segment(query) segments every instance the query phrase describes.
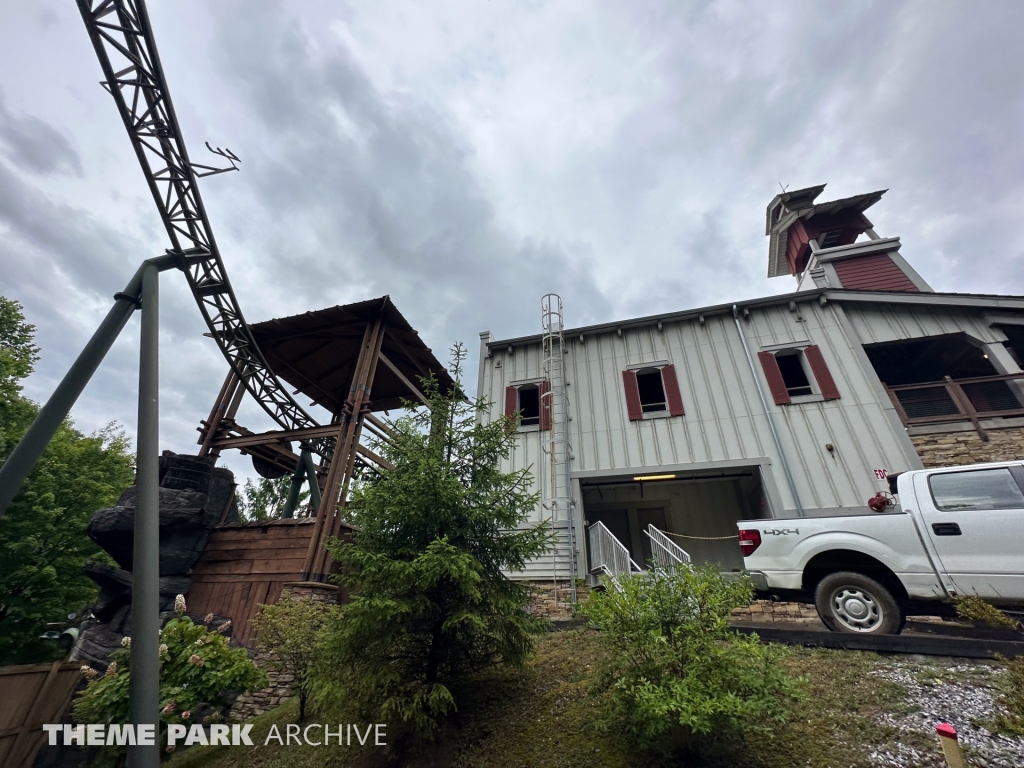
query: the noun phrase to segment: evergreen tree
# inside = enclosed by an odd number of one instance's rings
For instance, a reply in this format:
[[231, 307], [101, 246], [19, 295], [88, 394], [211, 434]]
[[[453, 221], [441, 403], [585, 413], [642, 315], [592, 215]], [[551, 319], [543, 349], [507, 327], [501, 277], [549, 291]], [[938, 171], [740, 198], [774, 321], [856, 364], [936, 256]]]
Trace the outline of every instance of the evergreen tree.
[[[93, 511], [111, 504], [133, 480], [133, 459], [127, 439], [112, 425], [91, 436], [81, 435], [68, 420], [60, 427], [0, 523], [0, 664], [33, 662], [55, 656], [56, 646], [38, 640], [48, 622], [64, 621], [69, 612], [77, 612], [94, 600], [98, 589], [82, 572], [87, 559], [97, 559], [104, 554], [84, 533]], [[39, 350], [33, 345], [34, 327], [25, 321], [20, 304], [0, 296], [0, 462], [5, 461], [38, 412], [38, 406], [21, 395], [21, 381], [31, 373]]]
[[552, 537], [548, 525], [524, 525], [538, 502], [528, 469], [503, 473], [498, 464], [511, 453], [516, 437], [506, 418], [485, 424], [478, 417], [488, 408], [485, 400], [468, 401], [459, 382], [465, 352], [459, 344], [453, 350], [455, 387], [444, 393], [431, 377], [422, 382], [430, 406], [392, 422], [392, 437], [376, 448], [395, 467], [363, 479], [353, 493], [345, 514], [356, 527], [352, 543], [334, 542], [329, 549], [342, 568], [340, 580], [356, 592], [328, 633], [324, 663], [315, 674], [316, 701], [328, 712], [356, 702], [376, 722], [403, 723], [422, 733], [435, 728], [439, 717], [456, 707], [459, 682], [495, 664], [522, 665], [533, 647], [533, 635], [544, 625], [527, 612], [531, 588], [506, 576], [549, 549]]

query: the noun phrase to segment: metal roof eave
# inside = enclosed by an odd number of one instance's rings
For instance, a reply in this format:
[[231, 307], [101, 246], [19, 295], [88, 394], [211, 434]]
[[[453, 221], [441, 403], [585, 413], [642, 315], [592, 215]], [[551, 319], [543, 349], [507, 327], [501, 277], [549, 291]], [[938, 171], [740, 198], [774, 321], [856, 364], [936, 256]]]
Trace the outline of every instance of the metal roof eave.
[[[850, 301], [864, 303], [928, 305], [1010, 309], [1024, 311], [1024, 296], [942, 293], [912, 293], [900, 291], [865, 291], [828, 288], [806, 290], [749, 300], [732, 302], [704, 307], [564, 330], [564, 337], [591, 335], [650, 326], [660, 322], [672, 322], [722, 314], [731, 314], [734, 305], [739, 309], [751, 309], [789, 303], [790, 301], [803, 302], [823, 298], [828, 301]], [[525, 346], [538, 343], [542, 340], [542, 333], [526, 336], [492, 341], [487, 343], [488, 348]]]

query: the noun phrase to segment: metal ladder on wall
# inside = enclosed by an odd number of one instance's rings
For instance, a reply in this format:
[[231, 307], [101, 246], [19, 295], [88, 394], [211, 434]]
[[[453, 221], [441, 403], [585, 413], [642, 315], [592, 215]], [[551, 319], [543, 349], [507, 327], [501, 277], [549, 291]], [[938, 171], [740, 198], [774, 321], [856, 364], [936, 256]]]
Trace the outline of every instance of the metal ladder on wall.
[[[558, 294], [550, 293], [542, 296], [543, 368], [549, 389], [542, 396], [541, 409], [547, 408], [550, 415], [550, 441], [544, 450], [550, 458], [550, 485], [544, 505], [550, 511], [552, 528], [557, 532], [562, 526], [566, 526], [569, 549], [569, 577], [571, 603], [576, 603], [576, 547], [572, 510], [570, 467], [572, 452], [569, 436], [569, 406], [565, 373], [564, 325], [562, 300]], [[553, 559], [555, 588], [557, 593], [558, 571], [557, 547]]]

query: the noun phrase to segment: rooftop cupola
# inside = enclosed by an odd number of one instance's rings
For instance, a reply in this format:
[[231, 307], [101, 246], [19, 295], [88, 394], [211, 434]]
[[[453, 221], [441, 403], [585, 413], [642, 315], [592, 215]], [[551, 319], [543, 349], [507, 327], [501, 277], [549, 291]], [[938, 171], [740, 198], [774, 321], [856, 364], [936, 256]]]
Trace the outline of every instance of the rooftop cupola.
[[790, 274], [796, 278], [799, 289], [814, 287], [844, 288], [858, 290], [928, 292], [932, 290], [899, 253], [900, 238], [879, 238], [864, 211], [879, 201], [887, 189], [827, 202], [815, 203], [825, 184], [777, 194], [769, 204], [766, 213], [766, 235], [770, 237], [768, 277]]

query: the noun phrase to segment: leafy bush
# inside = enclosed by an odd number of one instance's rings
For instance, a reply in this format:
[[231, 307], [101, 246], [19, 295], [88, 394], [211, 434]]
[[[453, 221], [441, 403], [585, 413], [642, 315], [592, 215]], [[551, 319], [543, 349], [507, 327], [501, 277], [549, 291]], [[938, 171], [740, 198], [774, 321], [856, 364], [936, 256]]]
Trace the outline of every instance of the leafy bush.
[[[256, 690], [267, 685], [266, 673], [252, 664], [244, 648], [231, 649], [221, 633], [227, 624], [213, 632], [205, 624], [195, 624], [184, 612], [184, 603], [182, 599], [178, 616], [167, 623], [161, 632], [160, 667], [161, 743], [166, 743], [166, 726], [173, 723], [189, 724], [220, 720], [229, 702], [223, 698], [226, 693]], [[101, 676], [87, 666], [81, 669], [90, 682], [74, 703], [73, 713], [75, 720], [81, 723], [123, 724], [129, 722], [130, 642], [127, 638], [123, 649], [115, 652], [106, 673]], [[102, 747], [108, 757], [117, 752], [124, 753], [125, 747]]]
[[601, 660], [599, 690], [607, 693], [609, 708], [605, 728], [622, 728], [640, 747], [660, 751], [695, 751], [712, 736], [725, 737], [784, 719], [788, 703], [797, 695], [797, 681], [784, 674], [779, 662], [785, 651], [779, 646], [763, 645], [756, 636], [742, 636], [729, 629], [730, 611], [750, 602], [752, 591], [748, 581], [727, 581], [712, 564], [669, 571], [657, 570], [622, 578], [603, 592], [594, 592], [580, 610], [600, 632], [599, 639], [607, 652]]
[[275, 605], [264, 605], [251, 622], [257, 633], [256, 644], [258, 649], [269, 653], [272, 667], [294, 677], [294, 686], [299, 696], [299, 720], [304, 722], [311, 685], [311, 672], [323, 650], [324, 626], [339, 614], [340, 606], [315, 600], [310, 597], [298, 597], [286, 592]]
[[[488, 407], [482, 399], [470, 404], [459, 384], [442, 393], [433, 378], [422, 381], [430, 407], [394, 422], [389, 440], [376, 446], [392, 466], [357, 486], [345, 514], [357, 527], [350, 543], [334, 542], [330, 552], [341, 567], [342, 582], [358, 591], [327, 634], [325, 661], [316, 670], [315, 699], [324, 713], [336, 712], [346, 705], [358, 704], [376, 722], [386, 721], [425, 734], [437, 726], [438, 718], [456, 707], [455, 687], [474, 674], [494, 664], [522, 665], [532, 648], [533, 635], [543, 624], [526, 612], [531, 590], [506, 575], [547, 550], [551, 534], [545, 525], [519, 528], [538, 503], [527, 470], [503, 473], [498, 464], [510, 451], [516, 438], [503, 418], [485, 425], [476, 417]], [[456, 346], [453, 371], [457, 380], [463, 351]]]

